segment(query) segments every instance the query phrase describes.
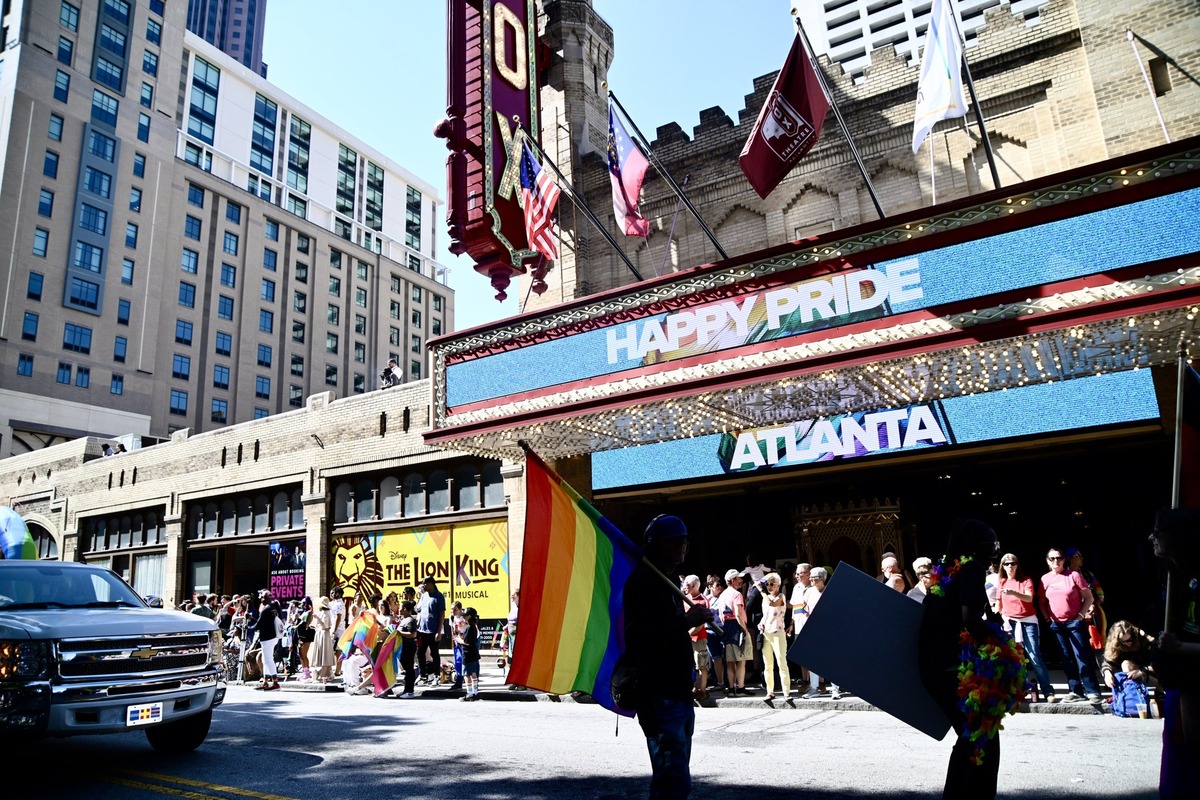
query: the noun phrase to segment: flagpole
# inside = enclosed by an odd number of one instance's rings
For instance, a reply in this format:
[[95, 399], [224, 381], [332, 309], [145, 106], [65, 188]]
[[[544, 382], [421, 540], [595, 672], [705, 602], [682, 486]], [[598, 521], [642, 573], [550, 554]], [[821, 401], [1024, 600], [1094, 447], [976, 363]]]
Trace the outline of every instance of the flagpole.
[[[672, 241], [678, 218], [682, 200], [677, 200], [668, 237], [664, 254], [663, 264], [661, 269], [657, 271], [656, 276], [660, 275], [665, 273], [670, 257], [670, 245]], [[690, 174], [686, 174], [681, 188], [686, 187], [690, 178]]]
[[570, 183], [533, 138], [521, 127], [519, 118], [514, 117], [517, 127], [540, 156], [542, 163], [548, 165], [559, 179], [560, 188], [568, 194], [577, 207], [582, 209], [586, 216], [603, 236], [639, 282], [645, 280], [632, 262], [582, 199], [574, 190]]
[[852, 154], [859, 169], [876, 211], [881, 219], [886, 217], [864, 163], [826, 80], [824, 73], [820, 68], [809, 40], [799, 17], [793, 8], [792, 12], [797, 30], [802, 39], [806, 54], [817, 77], [823, 91], [843, 131]]
[[703, 231], [720, 255], [722, 260], [729, 259], [728, 255], [697, 210], [670, 174], [661, 164], [647, 140], [614, 93], [604, 83], [609, 96], [631, 127], [634, 133], [643, 144], [645, 154], [658, 173], [666, 180], [679, 199], [697, 220]]
[[932, 205], [936, 205], [936, 183], [935, 162], [934, 153], [935, 145], [931, 136], [926, 138], [929, 142], [929, 156], [931, 179], [931, 197]]
[[961, 49], [961, 62], [974, 113], [981, 132], [981, 136], [993, 181], [993, 188], [1001, 188], [1001, 185], [989, 136], [976, 93], [967, 57], [964, 38], [959, 28], [958, 15], [953, 6], [950, 10], [950, 14]]
[[1163, 132], [1166, 142], [1170, 144], [1171, 140], [1151, 81], [1146, 71], [1145, 67], [1138, 51], [1136, 41], [1139, 37], [1133, 32], [1131, 28], [1127, 28], [1126, 33], [1126, 37], [1130, 44], [1137, 62], [1159, 122]]

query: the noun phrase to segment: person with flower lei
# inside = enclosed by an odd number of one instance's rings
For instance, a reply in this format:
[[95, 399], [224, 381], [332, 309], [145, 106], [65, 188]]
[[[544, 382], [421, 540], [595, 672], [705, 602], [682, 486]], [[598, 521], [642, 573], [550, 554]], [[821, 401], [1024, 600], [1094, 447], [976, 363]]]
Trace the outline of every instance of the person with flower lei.
[[957, 735], [950, 759], [942, 798], [995, 798], [1000, 756], [999, 733], [1003, 716], [1014, 711], [1024, 692], [1026, 672], [1025, 653], [998, 624], [984, 619], [989, 606], [984, 586], [986, 564], [1000, 552], [996, 533], [984, 522], [969, 519], [953, 522], [947, 551], [954, 555], [942, 558], [931, 567], [929, 590], [923, 606], [918, 660], [924, 685], [949, 719]]

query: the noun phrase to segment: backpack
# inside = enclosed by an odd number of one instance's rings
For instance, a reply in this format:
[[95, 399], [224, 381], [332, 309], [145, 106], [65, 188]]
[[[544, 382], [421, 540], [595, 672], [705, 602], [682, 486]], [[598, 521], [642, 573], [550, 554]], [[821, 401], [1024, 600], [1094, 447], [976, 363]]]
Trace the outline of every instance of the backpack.
[[1144, 683], [1128, 679], [1126, 672], [1118, 672], [1114, 674], [1115, 687], [1113, 692], [1112, 709], [1114, 716], [1123, 717], [1138, 717], [1137, 705], [1142, 704], [1149, 708], [1149, 696], [1148, 691]]
[[610, 693], [617, 706], [629, 712], [637, 712], [640, 698], [640, 674], [638, 669], [627, 655], [622, 654], [614, 666], [610, 681]]

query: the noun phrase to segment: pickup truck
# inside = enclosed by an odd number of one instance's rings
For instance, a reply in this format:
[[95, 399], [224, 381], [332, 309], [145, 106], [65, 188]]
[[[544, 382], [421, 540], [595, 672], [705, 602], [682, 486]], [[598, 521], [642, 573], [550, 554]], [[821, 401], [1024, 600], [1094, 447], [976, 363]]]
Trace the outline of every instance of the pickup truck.
[[0, 740], [27, 740], [39, 737], [143, 731], [154, 750], [164, 753], [184, 753], [196, 749], [207, 736], [214, 708], [222, 703], [226, 692], [219, 631], [211, 620], [195, 615], [152, 608], [116, 574], [102, 567], [70, 562], [0, 560]]

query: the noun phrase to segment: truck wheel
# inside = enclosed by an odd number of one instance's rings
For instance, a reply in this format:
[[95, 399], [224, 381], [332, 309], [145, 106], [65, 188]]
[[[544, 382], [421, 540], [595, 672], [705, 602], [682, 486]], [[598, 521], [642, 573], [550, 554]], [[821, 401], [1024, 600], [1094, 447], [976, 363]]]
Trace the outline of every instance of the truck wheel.
[[145, 732], [149, 742], [155, 751], [162, 754], [182, 754], [190, 752], [197, 748], [205, 739], [211, 723], [212, 713], [210, 708], [202, 713], [158, 726], [147, 728]]

